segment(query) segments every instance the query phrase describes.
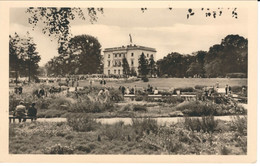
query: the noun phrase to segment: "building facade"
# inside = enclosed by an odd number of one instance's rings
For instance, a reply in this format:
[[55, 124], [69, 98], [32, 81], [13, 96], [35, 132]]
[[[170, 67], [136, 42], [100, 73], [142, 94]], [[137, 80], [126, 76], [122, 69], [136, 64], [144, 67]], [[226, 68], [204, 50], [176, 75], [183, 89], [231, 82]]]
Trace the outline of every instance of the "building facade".
[[156, 58], [156, 49], [154, 48], [147, 47], [135, 45], [130, 45], [132, 44], [129, 45], [120, 47], [108, 48], [104, 49], [104, 74], [107, 75], [123, 75], [123, 72], [122, 61], [124, 57], [127, 59], [130, 69], [131, 70], [135, 70], [138, 75], [138, 60], [141, 54], [144, 53], [145, 57], [148, 59], [152, 56], [155, 60]]

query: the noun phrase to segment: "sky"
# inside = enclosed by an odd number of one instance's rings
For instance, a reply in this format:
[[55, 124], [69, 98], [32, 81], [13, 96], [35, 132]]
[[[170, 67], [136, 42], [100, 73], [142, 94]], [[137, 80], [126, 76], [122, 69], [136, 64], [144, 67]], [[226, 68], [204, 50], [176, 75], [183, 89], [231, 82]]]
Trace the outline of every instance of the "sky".
[[[166, 8], [149, 8], [143, 13], [140, 8], [104, 8], [104, 14], [98, 14], [98, 21], [92, 24], [87, 20], [83, 20], [77, 19], [71, 22], [71, 32], [73, 36], [84, 34], [90, 35], [96, 37], [102, 46], [102, 52], [104, 48], [117, 47], [130, 44], [129, 34], [131, 34], [134, 45], [135, 44], [155, 48], [157, 51], [156, 60], [160, 59], [172, 52], [178, 52], [182, 54], [191, 54], [194, 52], [201, 50], [208, 51], [212, 45], [221, 43], [221, 39], [225, 38], [228, 34], [237, 34], [248, 39], [247, 26], [248, 19], [247, 10], [242, 8], [237, 8], [238, 19], [232, 18], [232, 10], [227, 8], [221, 9], [223, 12], [222, 16], [216, 18], [210, 17], [205, 17], [205, 8], [202, 12], [201, 8], [196, 8], [192, 10], [196, 13], [187, 19], [188, 8], [174, 8], [170, 10]], [[41, 30], [42, 28], [42, 24], [38, 25], [35, 30], [32, 30], [32, 26], [28, 23], [29, 14], [25, 12], [27, 8], [11, 8], [10, 11], [9, 34], [12, 35], [16, 32], [21, 36], [25, 35], [28, 30], [37, 46], [37, 50], [41, 56], [40, 66], [42, 66], [52, 58], [58, 56], [57, 45], [58, 47], [57, 41], [53, 38], [43, 34]], [[210, 11], [214, 10], [218, 11], [217, 7], [216, 9], [210, 9]]]

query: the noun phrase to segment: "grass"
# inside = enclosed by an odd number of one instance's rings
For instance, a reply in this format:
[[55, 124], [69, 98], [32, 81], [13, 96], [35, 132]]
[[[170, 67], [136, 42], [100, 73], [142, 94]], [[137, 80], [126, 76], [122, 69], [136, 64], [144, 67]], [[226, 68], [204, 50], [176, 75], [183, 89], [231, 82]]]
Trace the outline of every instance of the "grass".
[[[246, 144], [247, 146], [247, 136], [241, 133], [240, 129], [232, 123], [234, 122], [218, 121], [218, 126], [225, 126], [227, 130], [214, 130], [214, 132], [201, 132], [189, 130], [185, 126], [185, 122], [180, 121], [177, 123], [167, 126], [158, 124], [157, 121], [147, 118], [142, 119], [133, 119], [132, 124], [125, 124], [121, 122], [109, 125], [98, 124], [92, 119], [88, 119], [82, 126], [89, 123], [94, 127], [89, 130], [80, 131], [76, 129], [70, 123], [72, 122], [60, 122], [56, 123], [46, 122], [38, 122], [14, 124], [10, 124], [9, 131], [9, 153], [12, 154], [158, 154], [173, 154], [188, 155], [192, 154], [203, 155], [214, 155], [218, 154], [227, 155], [243, 155], [247, 153]], [[246, 129], [246, 123], [240, 123], [241, 128]], [[73, 124], [82, 124], [82, 121], [74, 121]], [[214, 119], [210, 119], [210, 121], [215, 121]]]

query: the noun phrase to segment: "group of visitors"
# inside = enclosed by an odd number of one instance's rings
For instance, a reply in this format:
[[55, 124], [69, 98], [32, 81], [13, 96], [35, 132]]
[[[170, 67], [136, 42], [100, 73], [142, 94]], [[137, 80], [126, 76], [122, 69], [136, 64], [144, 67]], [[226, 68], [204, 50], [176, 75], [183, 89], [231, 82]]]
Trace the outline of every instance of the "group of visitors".
[[26, 120], [26, 116], [27, 117], [31, 118], [32, 122], [34, 120], [36, 120], [37, 110], [35, 107], [35, 103], [32, 103], [30, 107], [29, 106], [28, 110], [26, 110], [26, 106], [25, 106], [23, 101], [21, 101], [20, 100], [19, 105], [18, 104], [13, 112], [13, 116], [18, 117], [20, 123], [23, 118], [23, 122], [27, 121]]
[[71, 83], [71, 87], [76, 87], [74, 86], [78, 87], [79, 85], [79, 78], [77, 77], [75, 78], [71, 77], [67, 77], [66, 80], [65, 80], [68, 87], [70, 86], [70, 82]]
[[97, 99], [97, 101], [102, 102], [109, 102], [110, 98], [110, 94], [108, 89], [106, 88], [102, 89], [101, 89], [98, 94]]
[[132, 94], [136, 94], [136, 84], [135, 86], [130, 88], [130, 87], [119, 86], [119, 90], [120, 90], [123, 96], [127, 94], [127, 95]]

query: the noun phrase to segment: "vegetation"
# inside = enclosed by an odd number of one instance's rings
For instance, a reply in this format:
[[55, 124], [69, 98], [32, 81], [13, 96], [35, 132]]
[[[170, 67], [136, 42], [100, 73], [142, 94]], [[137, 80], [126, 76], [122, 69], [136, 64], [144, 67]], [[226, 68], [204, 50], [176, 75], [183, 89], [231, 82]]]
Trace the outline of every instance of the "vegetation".
[[32, 81], [29, 79], [35, 79], [36, 76], [37, 78], [39, 65], [38, 64], [41, 59], [40, 55], [39, 54], [36, 49], [37, 49], [37, 47], [29, 33], [27, 31], [27, 35], [26, 37], [22, 37], [15, 33], [14, 36], [9, 35], [9, 60], [10, 58], [9, 65], [10, 66], [9, 71], [10, 77], [15, 77], [17, 82], [18, 77], [28, 77], [28, 81]]
[[[215, 155], [219, 154], [234, 155], [243, 155], [247, 154], [247, 138], [246, 133], [240, 131], [240, 128], [246, 129], [246, 123], [239, 123], [239, 128], [235, 127], [238, 121], [231, 122], [217, 121], [210, 117], [207, 117], [203, 120], [196, 120], [190, 119], [169, 125], [161, 125], [155, 120], [145, 118], [143, 119], [132, 119], [132, 124], [126, 124], [119, 122], [112, 124], [98, 124], [95, 120], [88, 117], [75, 116], [70, 118], [67, 122], [50, 123], [46, 122], [43, 123], [39, 122], [14, 124], [10, 124], [9, 141], [9, 152], [12, 154], [176, 154], [187, 155], [191, 154], [204, 155]], [[224, 130], [218, 130], [219, 126]]]
[[168, 54], [166, 57], [157, 61], [158, 71], [158, 76], [178, 77], [208, 77], [212, 78], [217, 77], [240, 77], [245, 78], [247, 75], [248, 50], [248, 40], [241, 36], [237, 35], [227, 35], [220, 44], [216, 44], [211, 47], [208, 52], [202, 51], [197, 52], [192, 55], [183, 55], [176, 52]]
[[66, 52], [62, 52], [58, 57], [55, 57], [49, 61], [46, 65], [47, 73], [49, 75], [53, 75], [57, 76], [61, 75], [65, 76], [67, 74], [89, 74], [102, 73], [103, 69], [102, 62], [101, 64], [102, 59], [101, 52], [101, 46], [99, 42], [95, 37], [88, 35], [80, 35], [74, 37], [70, 39], [68, 43], [69, 47]]

